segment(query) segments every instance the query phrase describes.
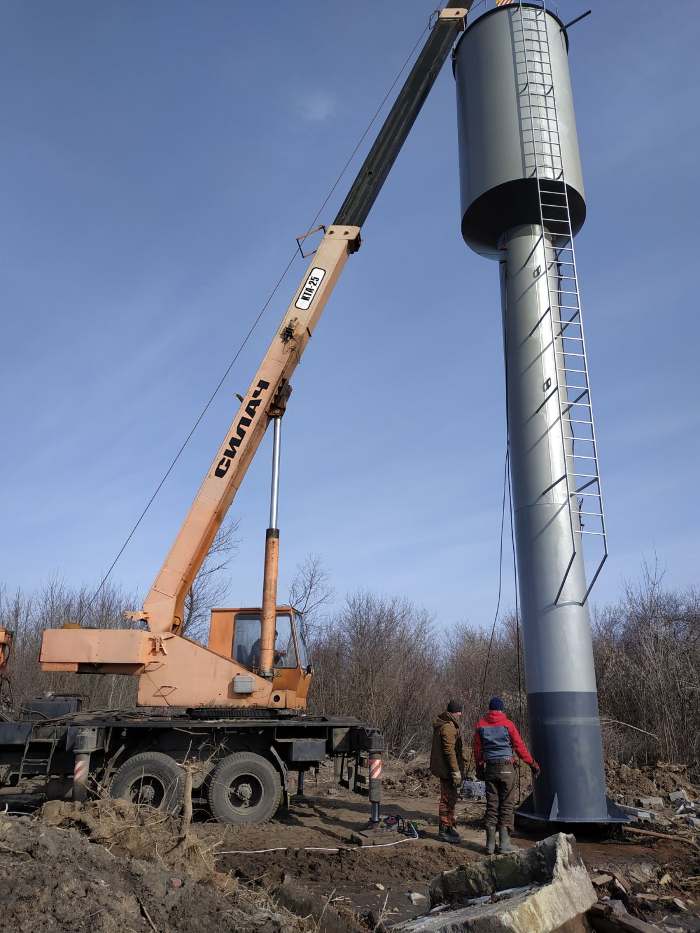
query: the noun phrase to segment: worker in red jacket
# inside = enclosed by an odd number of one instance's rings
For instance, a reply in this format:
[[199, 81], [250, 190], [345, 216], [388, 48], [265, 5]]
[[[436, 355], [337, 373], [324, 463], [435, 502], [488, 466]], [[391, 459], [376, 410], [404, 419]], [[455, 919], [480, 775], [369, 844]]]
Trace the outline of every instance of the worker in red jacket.
[[516, 788], [514, 762], [516, 753], [532, 770], [535, 778], [541, 769], [528, 750], [515, 725], [505, 714], [503, 699], [494, 696], [489, 703], [489, 712], [476, 723], [473, 738], [473, 752], [478, 776], [485, 780], [486, 792], [486, 852], [493, 855], [496, 847], [496, 829], [499, 836], [499, 853], [513, 851], [509, 835], [513, 828]]

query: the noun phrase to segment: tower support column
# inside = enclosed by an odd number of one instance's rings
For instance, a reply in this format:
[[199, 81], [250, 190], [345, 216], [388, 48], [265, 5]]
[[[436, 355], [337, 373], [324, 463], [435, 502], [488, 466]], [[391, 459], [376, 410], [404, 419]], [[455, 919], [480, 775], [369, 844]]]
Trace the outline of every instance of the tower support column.
[[507, 390], [509, 446], [517, 561], [532, 750], [542, 770], [521, 813], [537, 819], [566, 822], [604, 822], [610, 819], [606, 797], [601, 733], [588, 606], [580, 604], [587, 590], [577, 510], [570, 511], [566, 464], [571, 451], [569, 415], [561, 413], [557, 390], [558, 327], [554, 323], [560, 316], [549, 287], [544, 256], [550, 241], [543, 239], [541, 226], [527, 224], [513, 228], [504, 236], [505, 259], [500, 263]]

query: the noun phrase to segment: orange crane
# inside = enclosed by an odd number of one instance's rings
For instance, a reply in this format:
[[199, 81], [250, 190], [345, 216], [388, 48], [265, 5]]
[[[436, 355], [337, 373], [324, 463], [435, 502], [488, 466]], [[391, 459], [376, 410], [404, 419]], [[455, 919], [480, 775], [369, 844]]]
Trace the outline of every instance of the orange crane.
[[[303, 775], [329, 755], [336, 761], [340, 781], [369, 796], [373, 824], [379, 820], [383, 739], [379, 731], [348, 716], [309, 716], [305, 711], [312, 672], [294, 609], [277, 605], [279, 542], [277, 515], [281, 422], [291, 391], [290, 380], [349, 257], [361, 247], [361, 229], [459, 33], [465, 28], [470, 3], [449, 2], [434, 19], [425, 42], [332, 225], [308, 232], [299, 242], [320, 231], [323, 235], [266, 353], [230, 425], [175, 540], [139, 612], [131, 614], [138, 627], [112, 630], [84, 628], [75, 624], [44, 631], [39, 660], [44, 671], [133, 675], [138, 677], [138, 711], [82, 712], [78, 696], [49, 697], [29, 703], [23, 721], [0, 721], [0, 800], [71, 794], [81, 800], [94, 782], [117, 796], [169, 810], [178, 805], [183, 792], [182, 765], [194, 763], [193, 790], [220, 822], [247, 823], [268, 820], [289, 792], [289, 772], [298, 773], [297, 790], [303, 789]], [[213, 610], [207, 647], [186, 638], [182, 631], [185, 599], [270, 423], [274, 432], [270, 522], [266, 535], [262, 607]], [[0, 630], [0, 668], [6, 660], [12, 634]]]
[[[301, 661], [305, 651], [292, 609], [277, 606], [279, 535], [276, 518], [280, 425], [291, 389], [289, 383], [349, 256], [360, 248], [362, 226], [417, 115], [459, 31], [463, 30], [469, 5], [450, 3], [440, 12], [424, 46], [332, 226], [319, 228], [324, 234], [228, 430], [172, 546], [146, 598], [142, 612], [132, 614], [135, 621], [144, 622], [149, 629], [93, 630], [71, 627], [44, 632], [40, 658], [43, 670], [131, 673], [139, 676], [138, 704], [142, 706], [305, 708], [310, 674]], [[266, 538], [262, 608], [214, 612], [207, 648], [181, 635], [185, 598], [271, 421], [275, 428], [272, 512]], [[299, 662], [294, 670], [274, 666], [276, 619], [284, 622], [285, 649], [291, 638]], [[253, 670], [239, 659], [235, 650], [250, 642], [254, 614], [259, 613], [259, 655]], [[246, 637], [239, 631], [245, 618]]]

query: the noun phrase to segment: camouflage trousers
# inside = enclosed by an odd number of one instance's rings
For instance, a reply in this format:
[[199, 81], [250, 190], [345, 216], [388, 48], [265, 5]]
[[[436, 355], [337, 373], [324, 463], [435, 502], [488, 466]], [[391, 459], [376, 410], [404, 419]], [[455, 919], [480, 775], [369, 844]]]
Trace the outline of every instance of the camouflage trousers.
[[455, 811], [458, 795], [458, 789], [454, 787], [452, 781], [440, 778], [440, 793], [438, 811], [439, 821], [440, 825], [454, 827], [456, 823]]

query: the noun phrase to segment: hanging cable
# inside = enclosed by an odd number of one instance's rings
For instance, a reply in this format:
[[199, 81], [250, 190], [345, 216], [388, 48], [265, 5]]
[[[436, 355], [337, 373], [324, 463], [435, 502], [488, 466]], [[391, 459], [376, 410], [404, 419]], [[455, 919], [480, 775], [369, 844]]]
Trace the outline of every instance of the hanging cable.
[[[82, 623], [84, 617], [105, 585], [115, 567], [181, 456], [199, 425], [214, 401], [233, 367], [242, 353], [299, 254], [296, 248], [290, 258], [232, 358], [157, 485], [97, 587], [80, 614], [78, 622]], [[430, 21], [418, 37], [376, 109], [315, 214], [307, 229], [312, 229], [315, 225], [387, 102], [402, 75], [408, 66], [426, 33], [433, 27]]]
[[[510, 471], [508, 471], [507, 480], [511, 545], [512, 551], [515, 608], [516, 638], [516, 660], [518, 695], [518, 730], [522, 732], [523, 717], [522, 700], [521, 646], [520, 642], [519, 597], [517, 565], [514, 530], [514, 523], [512, 489]], [[508, 355], [508, 331], [504, 317], [503, 337], [504, 341], [505, 381], [506, 425], [510, 423]], [[522, 801], [522, 778], [521, 769], [518, 767], [518, 798]], [[506, 463], [509, 459], [510, 439], [509, 429], [507, 430], [507, 452]], [[507, 269], [504, 261], [501, 265], [502, 274], [507, 278]]]
[[[509, 474], [508, 481], [508, 490], [510, 521], [510, 530], [512, 553], [515, 603], [517, 680], [518, 690], [518, 715], [517, 728], [522, 735], [523, 727], [521, 658], [519, 611], [519, 595], [516, 553], [514, 531], [514, 523], [511, 478]], [[522, 770], [519, 766], [517, 770], [518, 792], [518, 799], [522, 801]]]
[[514, 521], [512, 497], [511, 479], [509, 474], [508, 479], [508, 489], [510, 520], [510, 527], [512, 554], [515, 601], [516, 644], [518, 698], [519, 719], [518, 726], [522, 730], [523, 715], [522, 700], [521, 644], [520, 642], [519, 597], [517, 563], [514, 530]]
[[480, 691], [480, 700], [482, 706], [485, 699], [485, 687], [496, 626], [499, 617], [502, 593], [503, 571], [503, 541], [505, 517], [506, 491], [509, 486], [509, 450], [507, 445], [504, 466], [503, 490], [502, 499], [502, 510], [500, 528], [499, 556], [498, 591], [496, 608], [489, 642]]

